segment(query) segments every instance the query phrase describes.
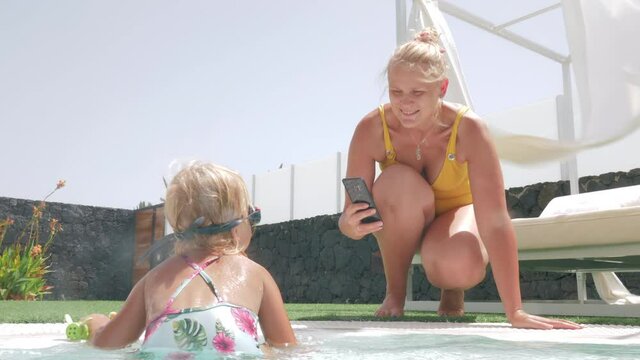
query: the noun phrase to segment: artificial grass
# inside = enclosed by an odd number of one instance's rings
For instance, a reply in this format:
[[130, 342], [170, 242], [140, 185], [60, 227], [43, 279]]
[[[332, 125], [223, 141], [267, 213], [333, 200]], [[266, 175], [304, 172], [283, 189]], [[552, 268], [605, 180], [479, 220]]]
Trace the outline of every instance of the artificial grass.
[[[443, 318], [433, 312], [407, 311], [402, 318], [379, 318], [372, 316], [379, 304], [285, 304], [290, 320], [325, 321], [410, 321], [427, 322], [502, 323], [506, 322], [506, 316], [499, 314], [469, 313], [459, 318]], [[69, 314], [75, 320], [92, 313], [100, 313], [107, 314], [112, 311], [118, 311], [122, 305], [123, 301], [0, 301], [0, 323], [62, 323], [64, 314]], [[640, 326], [640, 317], [627, 318], [613, 317], [584, 317], [552, 316], [584, 324], [603, 324]]]
[[0, 323], [60, 323], [65, 322], [63, 318], [65, 314], [71, 315], [72, 319], [78, 319], [92, 313], [102, 313], [107, 314], [112, 311], [117, 311], [122, 307], [123, 301], [0, 301]]

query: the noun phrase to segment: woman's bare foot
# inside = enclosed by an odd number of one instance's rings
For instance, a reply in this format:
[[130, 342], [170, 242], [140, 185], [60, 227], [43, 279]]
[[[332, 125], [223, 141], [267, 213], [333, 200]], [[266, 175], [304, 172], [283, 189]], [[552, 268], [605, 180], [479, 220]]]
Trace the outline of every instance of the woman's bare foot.
[[437, 312], [439, 316], [454, 317], [460, 317], [464, 315], [464, 290], [457, 290], [453, 289], [449, 290], [441, 289], [441, 298], [439, 308]]
[[374, 314], [374, 316], [379, 317], [400, 317], [404, 315], [404, 296], [399, 300], [395, 299], [391, 296], [387, 295], [381, 305]]

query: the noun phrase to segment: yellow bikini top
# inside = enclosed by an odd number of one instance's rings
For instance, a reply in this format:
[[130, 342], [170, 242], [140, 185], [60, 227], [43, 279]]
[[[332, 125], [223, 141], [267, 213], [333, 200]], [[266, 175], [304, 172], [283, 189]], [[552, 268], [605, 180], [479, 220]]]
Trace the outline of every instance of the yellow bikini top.
[[[456, 159], [456, 141], [459, 124], [464, 115], [469, 109], [467, 106], [463, 106], [457, 113], [452, 129], [451, 135], [447, 145], [446, 156], [439, 174], [431, 185], [434, 192], [436, 215], [443, 213], [451, 209], [472, 203], [472, 199], [467, 166], [466, 162], [461, 164]], [[392, 143], [385, 115], [384, 106], [380, 105], [378, 109], [382, 120], [385, 149], [385, 160], [379, 163], [380, 169], [383, 170], [399, 161], [396, 160], [397, 155]]]

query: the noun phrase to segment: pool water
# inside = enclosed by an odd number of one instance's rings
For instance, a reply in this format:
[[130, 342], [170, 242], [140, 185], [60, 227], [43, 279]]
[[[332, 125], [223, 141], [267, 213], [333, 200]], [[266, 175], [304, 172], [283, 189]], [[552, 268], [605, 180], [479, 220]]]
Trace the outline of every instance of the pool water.
[[[452, 335], [405, 331], [401, 329], [364, 329], [296, 328], [296, 335], [301, 345], [288, 349], [276, 349], [264, 357], [268, 359], [338, 359], [342, 360], [361, 359], [399, 360], [404, 359], [530, 359], [594, 359], [640, 359], [640, 342], [622, 345], [594, 344], [573, 344], [550, 342], [506, 341], [473, 335]], [[115, 351], [98, 350], [83, 343], [63, 342], [51, 347], [38, 349], [0, 349], [0, 359], [127, 359], [165, 359], [165, 355], [141, 354], [138, 350], [138, 345]], [[171, 357], [177, 359], [212, 359], [211, 353], [192, 357]], [[224, 357], [228, 359], [247, 359], [247, 357]]]

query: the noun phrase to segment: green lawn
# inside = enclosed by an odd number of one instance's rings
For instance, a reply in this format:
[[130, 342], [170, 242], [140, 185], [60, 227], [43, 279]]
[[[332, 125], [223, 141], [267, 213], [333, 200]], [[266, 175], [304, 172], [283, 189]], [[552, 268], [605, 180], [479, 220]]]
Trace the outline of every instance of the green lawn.
[[[70, 314], [74, 320], [91, 313], [102, 313], [107, 314], [112, 311], [118, 311], [123, 302], [119, 301], [0, 301], [0, 323], [62, 323], [64, 314]], [[287, 304], [286, 307], [291, 320], [342, 321], [389, 321], [376, 318], [372, 315], [377, 308], [378, 304]], [[460, 318], [442, 318], [431, 312], [408, 311], [401, 319], [390, 319], [394, 321], [447, 322], [506, 322], [506, 318], [502, 315], [492, 314], [470, 313]], [[611, 324], [640, 326], [640, 317], [628, 318], [604, 317], [561, 317], [581, 324]]]

